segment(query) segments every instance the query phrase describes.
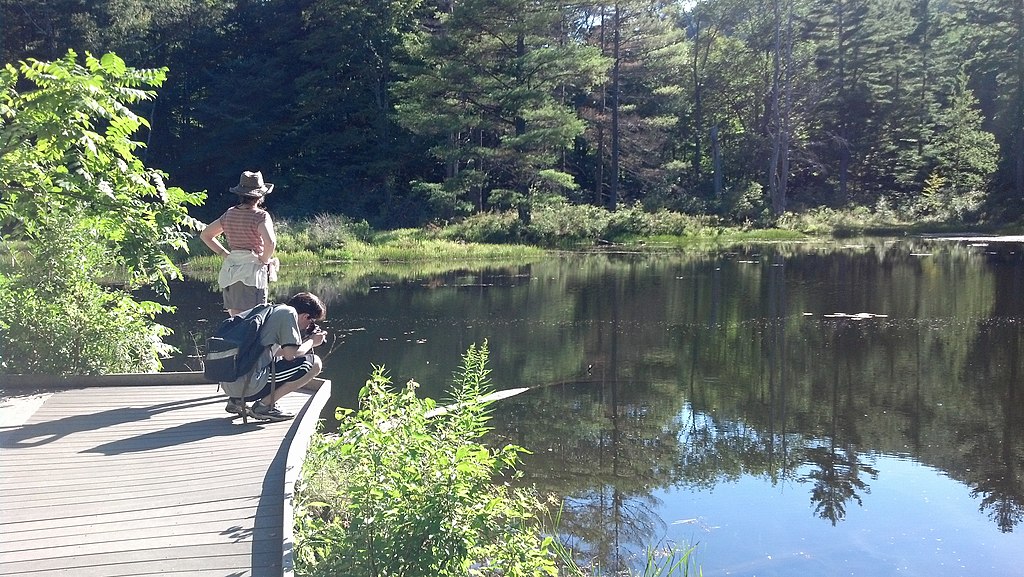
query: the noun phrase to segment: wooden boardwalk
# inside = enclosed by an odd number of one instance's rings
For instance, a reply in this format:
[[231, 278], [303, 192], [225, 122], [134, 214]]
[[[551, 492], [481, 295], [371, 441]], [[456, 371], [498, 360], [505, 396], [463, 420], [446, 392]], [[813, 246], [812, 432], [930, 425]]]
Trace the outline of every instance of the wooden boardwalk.
[[[279, 405], [299, 416], [292, 422], [268, 423], [232, 421], [223, 409], [226, 400], [214, 384], [79, 387], [36, 398], [36, 409], [23, 424], [9, 425], [0, 420], [0, 574], [6, 577], [56, 575], [111, 577], [133, 575], [192, 576], [278, 576], [291, 574], [291, 510], [293, 485], [315, 422], [331, 393], [328, 381], [317, 391], [301, 391], [286, 396]], [[5, 388], [5, 397], [20, 395], [18, 391]]]

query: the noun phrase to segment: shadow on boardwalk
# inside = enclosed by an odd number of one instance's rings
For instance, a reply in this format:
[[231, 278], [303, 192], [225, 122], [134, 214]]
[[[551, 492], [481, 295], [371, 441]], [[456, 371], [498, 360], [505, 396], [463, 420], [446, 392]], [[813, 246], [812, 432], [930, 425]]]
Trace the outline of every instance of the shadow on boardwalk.
[[[51, 394], [22, 426], [0, 428], [0, 564], [4, 575], [42, 575], [111, 576], [152, 574], [173, 575], [287, 575], [290, 558], [290, 485], [285, 476], [294, 475], [299, 464], [287, 462], [297, 430], [309, 427], [299, 421], [272, 424], [234, 421], [223, 410], [224, 399], [212, 384], [135, 387], [127, 386], [70, 389]], [[298, 414], [313, 400], [312, 391], [287, 395], [281, 405]], [[318, 417], [321, 403], [310, 416]]]
[[[143, 407], [122, 407], [86, 414], [76, 414], [49, 421], [28, 424], [0, 432], [0, 446], [14, 448], [25, 448], [47, 444], [68, 436], [86, 432], [93, 432], [103, 428], [147, 420], [160, 413], [209, 404], [224, 404], [223, 395], [213, 395], [205, 398], [166, 402]], [[183, 426], [192, 428], [199, 432], [207, 431], [197, 423], [185, 423]], [[156, 446], [142, 446], [132, 450], [144, 450]], [[154, 431], [156, 436], [166, 436], [164, 431]], [[96, 452], [110, 453], [97, 446]], [[236, 434], [245, 430], [238, 429], [230, 434]], [[86, 391], [78, 391], [84, 397]]]

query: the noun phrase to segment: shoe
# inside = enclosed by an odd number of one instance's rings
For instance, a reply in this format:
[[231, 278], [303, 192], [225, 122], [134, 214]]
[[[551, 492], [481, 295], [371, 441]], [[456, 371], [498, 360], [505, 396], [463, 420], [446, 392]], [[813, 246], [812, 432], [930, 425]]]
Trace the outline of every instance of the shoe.
[[249, 415], [256, 419], [274, 422], [292, 419], [295, 415], [278, 410], [276, 405], [272, 406], [265, 405], [261, 402], [255, 402], [249, 410]]
[[245, 413], [246, 409], [246, 404], [242, 399], [238, 398], [229, 398], [226, 405], [224, 410], [228, 413], [236, 415], [241, 415]]

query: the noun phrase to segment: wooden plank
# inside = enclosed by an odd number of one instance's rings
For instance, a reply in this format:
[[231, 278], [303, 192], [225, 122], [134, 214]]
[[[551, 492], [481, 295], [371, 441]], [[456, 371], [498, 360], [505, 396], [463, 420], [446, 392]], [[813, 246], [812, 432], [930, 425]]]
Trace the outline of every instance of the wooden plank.
[[[194, 480], [194, 472], [186, 470], [177, 471], [173, 474], [161, 475], [157, 472], [136, 473], [132, 475], [130, 485], [122, 490], [124, 495], [128, 496], [135, 492], [148, 494], [154, 491], [173, 491], [176, 487], [186, 485], [190, 490], [201, 489], [206, 485], [221, 486], [236, 482], [246, 468], [226, 461], [218, 464], [212, 464], [204, 470], [205, 474], [201, 480]], [[40, 502], [60, 498], [51, 491], [65, 485], [69, 482], [74, 482], [77, 487], [75, 494], [85, 498], [97, 495], [104, 497], [110, 492], [109, 481], [89, 475], [87, 471], [79, 471], [80, 478], [74, 478], [70, 475], [55, 479], [52, 474], [29, 486], [12, 483], [0, 483], [0, 504], [11, 503], [13, 507], [23, 503], [25, 497], [31, 497]]]
[[[135, 535], [107, 533], [108, 539], [100, 542], [68, 542], [59, 545], [55, 544], [43, 547], [17, 549], [5, 554], [5, 563], [11, 563], [32, 560], [71, 558], [107, 554], [112, 552], [123, 553], [131, 552], [137, 555], [145, 555], [149, 552], [165, 549], [169, 539], [173, 539], [175, 547], [197, 548], [205, 552], [235, 545], [233, 540], [225, 537], [223, 532], [205, 530], [201, 531], [185, 533], [173, 531], [166, 531], [147, 537], [142, 537]], [[261, 540], [271, 541], [270, 548], [279, 547], [282, 532], [279, 523], [261, 532]], [[244, 531], [239, 531], [238, 540], [250, 538]]]
[[203, 376], [201, 372], [163, 372], [161, 373], [139, 373], [96, 375], [72, 375], [68, 376], [54, 375], [4, 375], [4, 387], [19, 388], [40, 388], [81, 387], [85, 386], [98, 387], [151, 386], [163, 387], [176, 384], [189, 385], [201, 384], [216, 385]]
[[126, 534], [135, 540], [178, 535], [209, 534], [209, 528], [219, 522], [223, 528], [215, 533], [236, 537], [256, 529], [281, 533], [282, 526], [275, 514], [268, 513], [248, 516], [241, 519], [251, 525], [247, 530], [240, 525], [228, 525], [224, 523], [225, 514], [236, 515], [234, 509], [215, 509], [187, 516], [188, 521], [182, 521], [178, 516], [166, 518], [159, 522], [151, 518], [139, 518], [114, 524], [91, 524], [82, 526], [88, 530], [70, 530], [64, 527], [49, 527], [33, 531], [19, 530], [16, 537], [0, 542], [0, 552], [24, 551], [77, 544], [92, 544], [124, 538]]
[[195, 575], [199, 574], [243, 576], [262, 576], [279, 575], [278, 556], [267, 553], [255, 554], [243, 551], [229, 552], [212, 549], [196, 550], [190, 547], [182, 548], [166, 547], [147, 555], [143, 554], [93, 555], [69, 558], [58, 558], [10, 563], [3, 563], [5, 575], [9, 577], [39, 575], [72, 575], [76, 577], [117, 577], [151, 575], [161, 575], [168, 571], [177, 571]]
[[0, 534], [6, 539], [16, 540], [23, 539], [23, 534], [36, 531], [64, 532], [70, 534], [78, 534], [94, 530], [118, 530], [122, 527], [129, 528], [133, 526], [139, 521], [147, 521], [153, 526], [167, 524], [169, 518], [172, 522], [183, 522], [187, 519], [202, 517], [206, 512], [219, 512], [227, 527], [237, 525], [229, 521], [240, 522], [247, 519], [251, 520], [262, 515], [274, 515], [276, 511], [269, 508], [254, 512], [250, 496], [233, 501], [221, 501], [214, 503], [192, 503], [183, 506], [150, 510], [141, 514], [137, 511], [125, 511], [98, 517], [61, 517], [61, 523], [55, 523], [50, 519], [36, 519], [15, 523], [0, 524]]
[[159, 495], [149, 498], [144, 497], [128, 499], [112, 496], [104, 500], [94, 500], [84, 503], [66, 502], [55, 505], [31, 505], [18, 508], [4, 508], [4, 524], [12, 524], [27, 521], [50, 519], [74, 519], [84, 517], [90, 518], [118, 513], [135, 512], [150, 514], [155, 510], [194, 504], [210, 504], [220, 502], [239, 494], [246, 495], [245, 500], [250, 501], [260, 498], [260, 492], [266, 483], [241, 483], [232, 490], [205, 492], [198, 498], [196, 492], [179, 493], [170, 495]]
[[[113, 576], [130, 575], [281, 575], [284, 546], [284, 478], [287, 467], [288, 447], [294, 432], [293, 422], [263, 424], [232, 422], [223, 409], [225, 399], [210, 384], [165, 386], [149, 383], [129, 386], [72, 387], [50, 394], [20, 426], [0, 427], [0, 574], [33, 577], [39, 575]], [[312, 392], [287, 395], [279, 404], [287, 411], [298, 412], [311, 398]]]

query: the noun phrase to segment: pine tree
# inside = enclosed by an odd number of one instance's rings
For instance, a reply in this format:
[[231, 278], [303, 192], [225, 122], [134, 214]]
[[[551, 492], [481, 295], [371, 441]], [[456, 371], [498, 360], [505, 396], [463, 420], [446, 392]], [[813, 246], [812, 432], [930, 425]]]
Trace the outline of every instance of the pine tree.
[[830, 174], [829, 183], [834, 189], [831, 195], [833, 202], [844, 203], [854, 199], [856, 186], [851, 190], [851, 178], [857, 185], [856, 174], [863, 167], [862, 146], [867, 138], [867, 128], [877, 115], [865, 75], [872, 71], [865, 48], [868, 43], [867, 34], [868, 0], [826, 0], [817, 3], [804, 22], [806, 37], [814, 43], [816, 51], [815, 67], [819, 78], [821, 99], [817, 106], [819, 127], [817, 147], [821, 164]]
[[952, 0], [953, 14], [948, 35], [958, 49], [963, 62], [967, 63], [971, 82], [985, 117], [991, 119], [993, 131], [1002, 150], [997, 190], [1008, 191], [1000, 200], [1003, 207], [1011, 212], [1010, 216], [1019, 216], [1022, 211], [1024, 196], [1024, 5], [1018, 0]]
[[988, 187], [996, 169], [999, 149], [994, 136], [982, 128], [982, 120], [977, 99], [969, 88], [966, 74], [960, 73], [948, 103], [937, 116], [938, 129], [935, 141], [924, 151], [933, 166], [930, 182], [934, 185], [936, 176], [941, 184], [934, 190], [926, 205], [926, 210], [939, 219], [960, 221], [977, 216], [985, 201]]
[[666, 167], [675, 161], [674, 138], [685, 96], [679, 84], [685, 74], [688, 49], [683, 32], [677, 25], [679, 18], [673, 7], [667, 7], [658, 2], [640, 0], [615, 2], [590, 6], [576, 16], [576, 20], [592, 23], [587, 32], [587, 42], [598, 49], [612, 61], [612, 72], [606, 82], [588, 96], [580, 108], [580, 113], [588, 122], [588, 129], [576, 151], [576, 162], [591, 190], [587, 197], [594, 203], [614, 209], [621, 203], [639, 200], [648, 196], [666, 198], [670, 195], [673, 171]]
[[435, 141], [430, 153], [444, 165], [443, 182], [419, 182], [419, 188], [427, 193], [443, 215], [452, 216], [504, 206], [515, 207], [524, 221], [528, 221], [533, 194], [549, 192], [561, 194], [575, 186], [570, 176], [559, 169], [559, 153], [583, 132], [583, 124], [561, 94], [588, 89], [602, 78], [608, 64], [595, 50], [572, 42], [564, 42], [561, 34], [562, 14], [556, 5], [515, 0], [472, 0], [446, 6], [424, 32], [408, 34], [406, 44], [415, 65], [401, 68], [403, 79], [393, 87], [400, 102], [396, 107], [398, 122], [406, 129]]

